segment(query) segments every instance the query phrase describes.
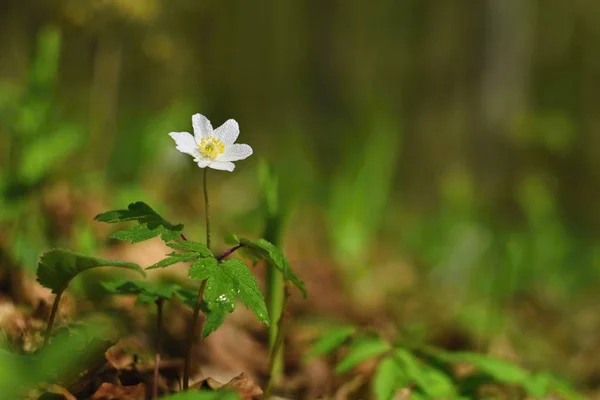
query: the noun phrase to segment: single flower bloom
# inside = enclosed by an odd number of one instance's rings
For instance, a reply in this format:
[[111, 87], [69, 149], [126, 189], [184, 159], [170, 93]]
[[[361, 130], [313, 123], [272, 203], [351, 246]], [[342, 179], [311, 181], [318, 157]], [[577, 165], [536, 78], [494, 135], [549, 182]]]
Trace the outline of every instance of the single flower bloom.
[[200, 114], [193, 114], [192, 120], [194, 135], [187, 132], [173, 132], [169, 134], [176, 142], [176, 149], [181, 152], [191, 155], [200, 168], [204, 168], [208, 167], [219, 170], [229, 171], [233, 171], [235, 167], [233, 161], [237, 161], [245, 159], [254, 153], [252, 149], [248, 144], [236, 144], [235, 142], [239, 135], [239, 128], [238, 124], [235, 120], [230, 119], [214, 130], [209, 120], [204, 116]]

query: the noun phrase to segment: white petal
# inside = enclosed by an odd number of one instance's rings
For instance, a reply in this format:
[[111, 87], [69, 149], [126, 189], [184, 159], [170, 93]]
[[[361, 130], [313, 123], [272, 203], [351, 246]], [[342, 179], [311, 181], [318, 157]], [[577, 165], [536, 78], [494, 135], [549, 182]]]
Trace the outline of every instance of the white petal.
[[226, 145], [230, 145], [234, 143], [239, 135], [239, 126], [237, 122], [233, 119], [229, 119], [219, 127], [214, 130], [213, 135], [222, 141]]
[[194, 133], [195, 138], [198, 143], [201, 139], [203, 137], [212, 135], [213, 131], [212, 125], [208, 119], [204, 116], [198, 113], [192, 116], [192, 121]]
[[235, 167], [234, 163], [230, 162], [226, 162], [212, 161], [214, 162], [210, 163], [209, 167], [213, 169], [227, 171], [231, 172], [233, 171]]
[[173, 132], [168, 134], [175, 140], [176, 144], [176, 149], [181, 152], [195, 156], [197, 155], [198, 149], [194, 136], [187, 132]]
[[224, 153], [219, 155], [216, 160], [222, 162], [231, 161], [237, 161], [242, 160], [248, 157], [253, 154], [253, 150], [249, 145], [245, 144], [233, 144], [226, 147]]
[[194, 160], [200, 168], [205, 168], [210, 165], [213, 161], [213, 160], [203, 157], [199, 157]]

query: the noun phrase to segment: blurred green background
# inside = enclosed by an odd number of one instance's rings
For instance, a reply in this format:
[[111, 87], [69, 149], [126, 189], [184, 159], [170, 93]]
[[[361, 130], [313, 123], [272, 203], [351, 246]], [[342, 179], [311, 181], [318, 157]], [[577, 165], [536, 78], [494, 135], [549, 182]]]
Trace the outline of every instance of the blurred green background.
[[447, 337], [447, 329], [458, 329], [474, 338], [482, 351], [500, 344], [528, 367], [552, 369], [589, 388], [600, 385], [600, 359], [589, 359], [600, 350], [600, 133], [600, 52], [600, 3], [591, 1], [545, 0], [378, 0], [314, 1], [292, 0], [238, 1], [140, 0], [5, 0], [0, 3], [0, 262], [4, 268], [34, 270], [39, 253], [50, 246], [68, 246], [81, 251], [100, 251], [104, 241], [91, 229], [94, 204], [122, 207], [129, 201], [145, 200], [172, 214], [199, 221], [185, 227], [202, 232], [201, 173], [188, 157], [177, 152], [168, 132], [191, 131], [191, 114], [201, 112], [217, 126], [233, 117], [241, 126], [240, 142], [252, 145], [256, 155], [238, 164], [235, 173], [213, 172], [211, 184], [217, 230], [261, 233], [259, 159], [268, 159], [279, 175], [279, 189], [289, 217], [284, 237], [301, 277], [304, 263], [315, 262], [340, 274], [353, 308], [372, 307], [399, 325], [406, 335]]

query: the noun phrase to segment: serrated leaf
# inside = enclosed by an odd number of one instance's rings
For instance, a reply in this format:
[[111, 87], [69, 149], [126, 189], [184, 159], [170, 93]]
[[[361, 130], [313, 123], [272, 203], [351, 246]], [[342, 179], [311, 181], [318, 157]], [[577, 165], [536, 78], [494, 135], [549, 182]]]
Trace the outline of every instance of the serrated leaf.
[[224, 321], [227, 314], [233, 312], [235, 308], [235, 302], [236, 294], [234, 289], [235, 285], [230, 275], [222, 268], [216, 268], [214, 272], [207, 280], [204, 294], [204, 298], [209, 309], [202, 334], [203, 338], [207, 337], [210, 333], [214, 332]]
[[148, 270], [160, 268], [164, 268], [180, 262], [187, 262], [192, 261], [198, 259], [199, 255], [196, 253], [173, 253], [168, 253], [168, 257], [146, 268]]
[[268, 325], [268, 313], [262, 293], [258, 287], [256, 280], [244, 263], [236, 259], [230, 259], [217, 266], [209, 266], [197, 274], [203, 279], [204, 276], [208, 275], [204, 295], [207, 306], [209, 310], [203, 331], [204, 338], [218, 328], [223, 322], [227, 313], [233, 312], [235, 308], [235, 299], [239, 296], [244, 304], [251, 309], [260, 321]]
[[304, 282], [298, 277], [292, 269], [287, 259], [279, 249], [271, 243], [264, 239], [252, 240], [242, 238], [238, 241], [247, 251], [249, 250], [258, 258], [264, 259], [281, 272], [285, 280], [289, 281], [300, 290], [304, 297], [306, 297], [307, 293]]
[[105, 282], [101, 283], [104, 288], [111, 293], [116, 294], [134, 294], [138, 296], [138, 302], [145, 304], [153, 303], [160, 298], [164, 300], [169, 300], [182, 289], [180, 286], [172, 283], [168, 284], [162, 284], [159, 282], [153, 282], [138, 280], [123, 280], [119, 281]]
[[213, 305], [213, 308], [209, 308], [206, 314], [206, 319], [203, 327], [202, 334], [203, 339], [215, 331], [223, 324], [226, 317], [229, 312], [225, 309], [217, 305]]
[[335, 372], [339, 374], [344, 373], [348, 371], [365, 360], [376, 357], [390, 350], [391, 348], [389, 344], [378, 337], [362, 337], [354, 340], [349, 347], [348, 352], [344, 359], [337, 365]]
[[269, 325], [269, 319], [264, 297], [258, 286], [256, 279], [243, 262], [237, 259], [230, 259], [223, 262], [219, 268], [223, 270], [230, 275], [235, 286], [234, 289], [245, 305], [250, 308], [259, 320], [266, 325]]
[[200, 258], [194, 261], [191, 266], [189, 270], [189, 277], [193, 279], [200, 280], [204, 280], [209, 278], [216, 270], [218, 266], [218, 261], [214, 258], [210, 258]]
[[108, 260], [86, 256], [65, 250], [57, 249], [46, 252], [43, 254], [38, 264], [37, 275], [37, 281], [43, 286], [52, 290], [53, 293], [59, 293], [65, 290], [72, 279], [80, 273], [98, 267], [107, 267], [109, 266], [134, 270], [145, 276], [146, 274], [143, 269], [134, 263], [114, 260]]
[[179, 237], [183, 229], [183, 224], [174, 225], [164, 219], [149, 206], [142, 202], [137, 202], [129, 205], [127, 210], [115, 210], [99, 214], [94, 218], [98, 221], [108, 223], [114, 223], [130, 221], [137, 221], [139, 225], [125, 230], [116, 232], [111, 235], [111, 238], [135, 243], [143, 241], [159, 236], [166, 242], [172, 241]]
[[323, 334], [310, 350], [308, 358], [312, 358], [330, 353], [342, 345], [351, 336], [356, 332], [356, 328], [349, 326], [344, 326], [340, 327], [336, 327]]
[[404, 349], [396, 349], [394, 353], [394, 358], [402, 368], [406, 376], [420, 387], [424, 393], [433, 398], [455, 398], [456, 392], [453, 382], [445, 373], [431, 366], [424, 363], [413, 355], [412, 353]]
[[172, 242], [167, 243], [167, 247], [168, 246], [174, 249], [183, 251], [188, 252], [193, 252], [197, 253], [200, 257], [214, 257], [213, 253], [210, 251], [206, 245], [198, 242], [190, 241], [183, 241], [177, 240]]
[[396, 390], [406, 386], [410, 383], [408, 380], [402, 369], [392, 357], [386, 357], [378, 364], [373, 381], [373, 391], [377, 399], [378, 400], [391, 400]]
[[217, 306], [232, 313], [235, 308], [235, 303], [236, 293], [234, 288], [235, 286], [231, 276], [222, 268], [217, 268], [207, 281], [205, 289], [204, 297], [210, 309], [212, 309]]

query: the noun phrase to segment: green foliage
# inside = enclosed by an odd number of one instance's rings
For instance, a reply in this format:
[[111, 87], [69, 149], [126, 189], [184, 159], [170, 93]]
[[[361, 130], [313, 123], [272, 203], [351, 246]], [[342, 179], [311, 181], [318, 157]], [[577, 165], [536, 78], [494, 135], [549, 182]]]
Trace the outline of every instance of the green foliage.
[[184, 241], [178, 241], [180, 240], [168, 243], [167, 242], [167, 246], [177, 250], [188, 252], [197, 253], [199, 257], [213, 257], [213, 253], [210, 251], [206, 245], [201, 243], [188, 240]]
[[193, 279], [202, 281], [209, 278], [215, 271], [218, 266], [218, 261], [214, 258], [199, 258], [192, 263], [189, 272], [189, 277]]
[[384, 357], [379, 363], [373, 379], [373, 392], [378, 400], [392, 400], [395, 390], [403, 388], [408, 386], [409, 381], [397, 362], [392, 356]]
[[229, 243], [237, 244], [241, 244], [244, 250], [243, 254], [247, 256], [254, 261], [261, 259], [263, 259], [282, 273], [284, 279], [289, 281], [300, 290], [300, 291], [306, 298], [307, 294], [304, 282], [298, 277], [292, 269], [287, 259], [279, 249], [271, 243], [264, 239], [252, 240], [238, 237], [234, 235], [228, 235], [226, 239]]
[[195, 260], [199, 257], [197, 253], [177, 253], [173, 252], [168, 254], [168, 257], [146, 268], [149, 270], [160, 268], [164, 268], [180, 262], [187, 262]]
[[112, 340], [105, 340], [112, 335], [104, 324], [90, 322], [79, 327], [63, 329], [57, 332], [50, 344], [33, 354], [27, 355], [16, 354], [6, 350], [0, 349], [0, 386], [2, 390], [2, 397], [8, 399], [22, 398], [24, 393], [40, 383], [51, 381], [66, 384], [71, 384], [73, 379], [92, 360], [102, 359], [104, 352], [116, 342]]
[[343, 326], [341, 327], [336, 327], [329, 330], [319, 338], [319, 339], [312, 347], [309, 353], [309, 358], [312, 358], [330, 353], [338, 348], [342, 345], [355, 333], [357, 329], [351, 326]]
[[53, 293], [59, 293], [65, 290], [72, 279], [80, 273], [94, 268], [108, 266], [134, 270], [145, 276], [146, 275], [143, 269], [134, 263], [112, 260], [106, 260], [94, 257], [86, 256], [65, 250], [55, 249], [47, 252], [43, 254], [38, 265], [37, 276], [37, 281], [43, 286], [52, 290]]
[[[538, 373], [531, 373], [508, 361], [499, 359], [481, 354], [466, 352], [459, 352], [453, 353], [436, 350], [430, 354], [443, 361], [451, 363], [467, 363], [476, 367], [480, 374], [476, 375], [478, 381], [483, 382], [498, 382], [503, 384], [514, 385], [524, 388], [529, 395], [536, 397], [543, 397], [552, 392], [560, 393], [568, 399], [580, 399], [581, 397], [565, 383], [549, 374], [544, 372]], [[467, 394], [471, 394], [472, 388], [467, 386]]]
[[168, 242], [177, 238], [183, 232], [183, 224], [175, 225], [165, 220], [149, 206], [143, 202], [137, 202], [129, 205], [127, 209], [114, 210], [100, 214], [94, 218], [98, 221], [108, 223], [116, 223], [130, 221], [135, 221], [139, 224], [131, 228], [113, 233], [110, 237], [116, 239], [136, 243], [160, 236], [164, 242]]
[[18, 173], [18, 177], [25, 182], [35, 182], [40, 181], [57, 162], [63, 159], [79, 147], [82, 143], [82, 137], [81, 132], [75, 127], [66, 125], [59, 128], [50, 135], [43, 135], [28, 143], [23, 148]]
[[[173, 283], [152, 282], [141, 280], [119, 280], [121, 281], [103, 282], [102, 285], [108, 292], [115, 294], [133, 294], [137, 295], [137, 302], [144, 304], [151, 304], [160, 299], [165, 300], [169, 300], [176, 296], [190, 306], [190, 298], [193, 302], [194, 295], [191, 291]], [[191, 308], [195, 304], [191, 302]]]
[[400, 370], [405, 376], [409, 383], [413, 383], [423, 391], [423, 393], [432, 398], [456, 398], [456, 392], [453, 381], [442, 371], [433, 366], [425, 363], [408, 350], [401, 348], [394, 349], [394, 359], [399, 366]]
[[[400, 346], [393, 346], [376, 335], [356, 334], [356, 328], [345, 326], [328, 330], [313, 346], [309, 353], [309, 358], [315, 356], [329, 354], [347, 342], [344, 358], [336, 365], [336, 373], [345, 373], [366, 360], [379, 359], [372, 381], [372, 391], [378, 400], [391, 400], [396, 390], [408, 387], [414, 388], [411, 398], [428, 399], [450, 398], [455, 399], [477, 398], [480, 388], [487, 384], [496, 384], [504, 387], [515, 386], [523, 388], [527, 394], [536, 398], [545, 397], [552, 393], [559, 394], [569, 400], [578, 400], [583, 399], [568, 384], [545, 372], [533, 374], [512, 363], [479, 354], [467, 352], [458, 352], [454, 353], [428, 347], [416, 351]], [[477, 372], [466, 376], [454, 376], [455, 363], [467, 363], [476, 367]]]
[[359, 127], [350, 127], [346, 129], [360, 129], [362, 134], [358, 140], [363, 142], [358, 145], [355, 140], [347, 143], [345, 162], [341, 163], [339, 172], [333, 178], [329, 186], [330, 190], [327, 216], [331, 234], [334, 254], [338, 260], [354, 268], [364, 268], [364, 258], [369, 241], [373, 238], [383, 219], [394, 181], [395, 166], [398, 159], [400, 136], [396, 122], [382, 111], [378, 110], [372, 115], [358, 123]]
[[233, 312], [235, 308], [235, 299], [239, 296], [242, 301], [247, 307], [251, 309], [260, 321], [267, 325], [269, 324], [268, 314], [263, 294], [258, 287], [256, 280], [244, 263], [236, 259], [231, 259], [223, 262], [216, 268], [212, 268], [208, 277], [204, 294], [204, 298], [207, 304], [209, 311], [205, 325], [202, 333], [202, 337], [206, 337], [220, 326], [223, 322], [227, 313]]
[[203, 391], [192, 391], [182, 392], [172, 395], [164, 397], [161, 399], [170, 400], [239, 400], [239, 397], [235, 391], [229, 390], [206, 391], [202, 390]]
[[387, 351], [391, 350], [390, 344], [375, 336], [362, 336], [354, 339], [349, 346], [348, 352], [343, 360], [339, 363], [335, 369], [336, 373], [344, 373], [350, 370], [357, 365], [366, 360], [379, 356]]
[[[184, 251], [183, 253], [179, 253], [173, 252], [168, 254], [168, 257], [158, 262], [147, 268], [148, 269], [164, 268], [180, 262], [185, 262], [196, 261], [194, 270], [197, 270], [198, 266], [197, 261], [205, 259], [209, 260], [212, 259], [216, 264], [216, 259], [214, 259], [212, 252], [204, 245], [200, 243], [189, 241], [174, 241], [166, 244], [171, 248]], [[208, 263], [213, 263], [213, 261], [205, 261]]]

